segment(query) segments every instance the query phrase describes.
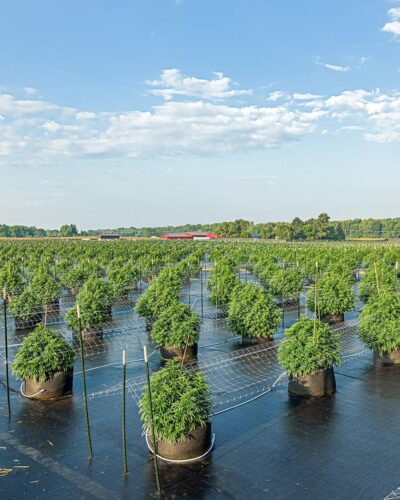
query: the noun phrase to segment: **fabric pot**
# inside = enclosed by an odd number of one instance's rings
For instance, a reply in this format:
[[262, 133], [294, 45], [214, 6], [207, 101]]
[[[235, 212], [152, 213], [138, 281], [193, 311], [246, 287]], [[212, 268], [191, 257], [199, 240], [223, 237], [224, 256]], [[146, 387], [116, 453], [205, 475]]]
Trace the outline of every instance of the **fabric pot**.
[[73, 381], [73, 369], [66, 372], [57, 372], [48, 380], [42, 383], [30, 378], [24, 379], [24, 395], [30, 399], [39, 400], [51, 400], [63, 398], [72, 395]]
[[171, 346], [160, 346], [160, 353], [162, 360], [168, 360], [173, 359], [185, 363], [187, 363], [197, 359], [198, 345], [197, 344], [184, 348], [179, 348]]
[[[157, 440], [157, 453], [162, 457], [171, 460], [188, 460], [203, 456], [211, 447], [212, 440], [211, 423], [207, 423], [205, 427], [200, 427], [191, 432], [182, 442], [174, 443], [168, 440], [160, 439]], [[149, 438], [149, 443], [151, 448], [151, 443]]]
[[249, 346], [267, 343], [271, 342], [273, 339], [266, 337], [260, 337], [243, 335], [242, 338], [242, 345], [245, 346]]
[[326, 323], [333, 324], [343, 323], [344, 321], [344, 313], [341, 314], [327, 315], [321, 318], [321, 321]]
[[14, 320], [16, 330], [26, 330], [35, 328], [36, 326], [42, 322], [42, 313], [38, 313], [34, 315], [33, 315], [26, 319], [18, 318], [17, 316]]
[[334, 370], [331, 366], [331, 368], [321, 369], [317, 373], [310, 375], [304, 375], [294, 378], [289, 378], [288, 390], [290, 395], [304, 397], [320, 397], [334, 394], [336, 391], [336, 384]]
[[396, 365], [400, 366], [400, 348], [399, 350], [395, 350], [389, 353], [383, 353], [381, 356], [376, 353], [374, 353], [374, 357], [375, 365], [383, 367], [388, 366], [392, 366]]

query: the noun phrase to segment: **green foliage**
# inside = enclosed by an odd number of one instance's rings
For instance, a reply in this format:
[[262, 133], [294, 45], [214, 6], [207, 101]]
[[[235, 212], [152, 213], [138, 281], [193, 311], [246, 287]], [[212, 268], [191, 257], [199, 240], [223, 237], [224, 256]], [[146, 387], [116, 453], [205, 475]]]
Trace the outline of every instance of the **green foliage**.
[[61, 279], [62, 283], [67, 290], [71, 291], [79, 291], [83, 285], [87, 280], [90, 276], [89, 269], [84, 267], [85, 266], [81, 265], [75, 268], [67, 269], [62, 275]]
[[[183, 441], [189, 433], [208, 423], [211, 409], [210, 397], [208, 386], [202, 373], [189, 371], [176, 362], [170, 361], [165, 367], [152, 375], [151, 383], [154, 423], [155, 433], [158, 439], [165, 439], [175, 443]], [[140, 412], [144, 429], [149, 429], [151, 424], [150, 413], [149, 394], [147, 388], [139, 403]]]
[[162, 311], [152, 328], [152, 339], [155, 344], [159, 346], [172, 346], [178, 348], [190, 347], [194, 345], [198, 342], [200, 329], [200, 320], [198, 316], [191, 311], [190, 307], [177, 301], [175, 301]]
[[301, 320], [286, 330], [284, 339], [279, 347], [278, 354], [278, 358], [280, 363], [291, 377], [314, 374], [321, 369], [329, 368], [340, 363], [339, 348], [339, 341], [340, 335], [334, 331], [326, 324], [319, 321], [310, 320], [304, 317]]
[[74, 224], [68, 224], [70, 225], [65, 225], [61, 226], [59, 233], [61, 237], [70, 237], [78, 235], [78, 231], [76, 225]]
[[329, 272], [322, 276], [322, 278], [317, 281], [317, 292], [315, 295], [315, 285], [310, 288], [307, 297], [307, 308], [312, 311], [314, 311], [315, 303], [315, 296], [316, 294], [317, 311], [321, 317], [329, 315], [337, 315], [353, 309], [356, 305], [352, 285], [348, 280], [333, 272]]
[[34, 316], [42, 313], [43, 309], [43, 303], [40, 296], [37, 292], [30, 290], [26, 289], [16, 298], [11, 302], [10, 309], [11, 314], [16, 318], [23, 320], [27, 320]]
[[35, 292], [41, 297], [41, 300], [44, 305], [48, 305], [55, 301], [59, 299], [61, 292], [61, 287], [58, 281], [55, 279], [53, 274], [50, 274], [46, 268], [42, 266], [34, 275], [31, 280], [30, 285], [30, 289]]
[[159, 276], [154, 280], [150, 286], [137, 302], [135, 309], [138, 314], [149, 320], [154, 320], [160, 315], [162, 311], [179, 299], [181, 290], [181, 274], [171, 267], [169, 267], [160, 272]]
[[279, 324], [281, 316], [279, 308], [273, 302], [263, 291], [252, 284], [237, 286], [233, 291], [229, 305], [227, 323], [229, 328], [237, 334], [265, 338], [272, 338]]
[[358, 292], [359, 298], [365, 303], [379, 294], [379, 291], [399, 291], [399, 285], [394, 270], [384, 262], [374, 262], [365, 272], [364, 276], [359, 285]]
[[43, 325], [38, 325], [35, 330], [26, 337], [18, 351], [12, 366], [12, 371], [18, 378], [23, 379], [29, 378], [34, 379], [38, 382], [44, 382], [48, 380], [57, 372], [61, 371], [66, 372], [73, 368], [75, 356], [74, 351], [70, 345], [59, 332], [45, 328]]
[[235, 269], [229, 261], [223, 259], [214, 262], [210, 277], [207, 284], [210, 291], [209, 299], [214, 305], [224, 306], [228, 304], [230, 300], [231, 293], [238, 283], [239, 281], [236, 275]]
[[[80, 307], [82, 329], [87, 330], [102, 326], [107, 322], [108, 314], [107, 310], [110, 306], [111, 292], [109, 285], [99, 278], [92, 277], [88, 280], [79, 293], [76, 300]], [[78, 321], [76, 306], [72, 306], [67, 312], [65, 318], [69, 328], [76, 332], [79, 332], [79, 319]]]
[[300, 272], [295, 268], [280, 267], [272, 274], [267, 285], [272, 295], [281, 300], [287, 301], [288, 300], [297, 300], [303, 287], [303, 278]]
[[114, 297], [119, 298], [127, 297], [131, 293], [137, 288], [139, 274], [137, 269], [130, 263], [123, 266], [119, 266], [111, 269], [108, 274], [108, 280], [112, 288]]
[[360, 317], [360, 325], [359, 336], [367, 347], [380, 355], [400, 349], [400, 295], [396, 292], [387, 291], [383, 292], [371, 299], [363, 308]]
[[5, 289], [7, 297], [10, 299], [20, 294], [24, 289], [24, 280], [22, 274], [15, 264], [14, 262], [9, 262], [0, 272], [0, 288], [1, 296], [3, 296], [3, 290]]

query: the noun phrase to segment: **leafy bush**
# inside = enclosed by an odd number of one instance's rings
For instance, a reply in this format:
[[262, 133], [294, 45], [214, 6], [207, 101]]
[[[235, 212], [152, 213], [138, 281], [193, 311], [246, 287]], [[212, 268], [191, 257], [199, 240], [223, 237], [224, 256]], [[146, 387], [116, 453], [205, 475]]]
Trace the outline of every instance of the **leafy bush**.
[[[102, 279], [93, 277], [88, 280], [79, 293], [76, 300], [80, 307], [82, 330], [88, 330], [102, 326], [107, 322], [108, 314], [107, 310], [110, 304], [110, 288]], [[79, 331], [79, 319], [78, 321], [76, 306], [74, 306], [67, 311], [65, 318], [69, 327], [75, 332]]]
[[383, 292], [371, 299], [363, 308], [360, 317], [360, 325], [359, 336], [367, 347], [380, 355], [400, 349], [400, 295], [395, 292]]
[[22, 274], [13, 262], [9, 262], [7, 266], [0, 271], [0, 286], [1, 298], [3, 295], [3, 290], [5, 289], [7, 297], [9, 300], [18, 295], [21, 294], [24, 289], [24, 280]]
[[252, 284], [237, 286], [233, 292], [231, 297], [231, 301], [229, 305], [227, 323], [229, 328], [237, 334], [265, 338], [272, 338], [279, 324], [281, 316], [280, 310], [273, 302], [263, 291]]
[[135, 309], [138, 314], [149, 320], [154, 320], [160, 315], [163, 310], [172, 305], [175, 301], [179, 300], [181, 289], [181, 276], [172, 268], [165, 268], [160, 274], [142, 296], [137, 301]]
[[108, 274], [108, 282], [112, 288], [114, 297], [118, 299], [119, 298], [126, 297], [137, 288], [138, 278], [138, 270], [131, 264], [129, 263], [121, 267], [117, 267], [110, 270]]
[[79, 291], [90, 276], [89, 269], [82, 266], [80, 266], [75, 268], [69, 269], [62, 275], [61, 280], [64, 287], [71, 292], [74, 291], [74, 292]]
[[30, 378], [42, 383], [48, 380], [57, 372], [66, 372], [73, 368], [75, 356], [74, 350], [64, 338], [60, 332], [48, 329], [42, 325], [38, 325], [35, 330], [26, 337], [19, 350], [12, 365], [12, 371], [18, 378], [23, 379]]
[[[183, 441], [189, 433], [208, 423], [211, 409], [210, 397], [208, 386], [202, 373], [189, 371], [176, 362], [170, 360], [165, 367], [152, 375], [151, 383], [154, 423], [156, 438], [169, 440], [175, 443]], [[147, 388], [139, 403], [140, 412], [144, 429], [150, 428], [151, 422], [150, 415], [149, 394]]]
[[13, 300], [10, 306], [10, 311], [12, 315], [16, 318], [23, 320], [28, 320], [34, 316], [42, 313], [43, 303], [40, 296], [37, 292], [26, 289], [18, 297]]
[[231, 263], [224, 260], [214, 261], [214, 263], [209, 280], [207, 284], [210, 291], [209, 298], [212, 304], [224, 306], [228, 304], [233, 290], [237, 285], [239, 281], [234, 268]]
[[272, 295], [276, 297], [280, 300], [297, 300], [303, 287], [303, 278], [300, 272], [294, 268], [278, 268], [271, 276], [267, 285]]
[[305, 375], [314, 374], [321, 369], [329, 368], [340, 363], [339, 348], [339, 341], [340, 335], [332, 330], [327, 324], [321, 322], [308, 319], [304, 316], [300, 321], [296, 323], [285, 332], [285, 337], [278, 349], [278, 356], [280, 364], [284, 367], [290, 377], [294, 377]]
[[337, 315], [353, 309], [356, 304], [351, 282], [347, 278], [343, 278], [335, 273], [329, 272], [320, 279], [317, 284], [316, 295], [315, 292], [315, 285], [310, 288], [307, 298], [307, 306], [309, 310], [314, 310], [315, 304], [315, 294], [317, 301], [317, 309], [322, 317], [329, 315]]
[[162, 311], [152, 328], [152, 339], [154, 343], [160, 346], [171, 346], [182, 349], [186, 346], [190, 347], [194, 345], [198, 342], [200, 329], [200, 320], [198, 316], [191, 311], [190, 307], [177, 301], [176, 301]]
[[365, 274], [359, 285], [358, 292], [359, 298], [365, 303], [372, 298], [376, 297], [379, 293], [379, 291], [399, 291], [399, 285], [394, 270], [382, 262], [374, 262], [365, 272]]
[[42, 267], [37, 272], [32, 278], [30, 284], [31, 290], [36, 292], [41, 298], [41, 300], [44, 305], [48, 305], [57, 300], [58, 300], [61, 294], [61, 287], [57, 280], [46, 269]]

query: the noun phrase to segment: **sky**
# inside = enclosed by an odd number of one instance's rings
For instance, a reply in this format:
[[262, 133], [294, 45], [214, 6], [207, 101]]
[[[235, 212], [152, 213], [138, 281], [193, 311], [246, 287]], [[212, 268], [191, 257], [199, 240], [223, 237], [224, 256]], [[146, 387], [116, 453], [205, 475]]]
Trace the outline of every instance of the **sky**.
[[334, 219], [400, 216], [400, 0], [306, 0], [111, 0], [22, 0], [1, 3], [0, 23], [0, 223], [58, 227], [65, 223], [76, 223], [80, 229], [153, 226], [214, 222], [242, 218], [258, 222], [309, 218], [326, 211]]

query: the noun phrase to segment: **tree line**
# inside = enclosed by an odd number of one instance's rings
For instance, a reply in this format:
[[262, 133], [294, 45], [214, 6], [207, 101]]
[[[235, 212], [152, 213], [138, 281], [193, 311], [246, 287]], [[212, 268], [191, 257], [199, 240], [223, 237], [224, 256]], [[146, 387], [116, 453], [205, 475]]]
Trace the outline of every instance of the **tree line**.
[[318, 216], [304, 221], [297, 217], [290, 222], [277, 222], [255, 223], [251, 221], [240, 219], [233, 221], [208, 224], [189, 224], [178, 226], [145, 227], [141, 228], [132, 227], [112, 229], [96, 229], [84, 231], [78, 231], [76, 224], [67, 224], [58, 229], [41, 229], [34, 226], [12, 225], [0, 225], [0, 237], [55, 237], [94, 236], [100, 233], [115, 234], [122, 236], [141, 237], [158, 237], [169, 232], [191, 232], [198, 231], [213, 232], [224, 238], [255, 238], [289, 240], [342, 240], [350, 238], [386, 238], [395, 239], [400, 238], [400, 218], [382, 219], [355, 219], [340, 221], [332, 221], [327, 213], [323, 213]]

